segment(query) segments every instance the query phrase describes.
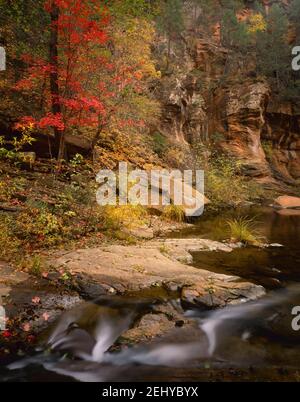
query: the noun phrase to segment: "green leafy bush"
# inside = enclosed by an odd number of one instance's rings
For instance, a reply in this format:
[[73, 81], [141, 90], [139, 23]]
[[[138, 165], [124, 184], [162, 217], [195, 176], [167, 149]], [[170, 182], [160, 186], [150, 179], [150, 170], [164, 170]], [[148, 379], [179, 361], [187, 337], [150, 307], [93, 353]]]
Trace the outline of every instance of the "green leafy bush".
[[262, 197], [263, 191], [259, 184], [243, 176], [241, 170], [242, 164], [238, 161], [227, 156], [221, 155], [214, 157], [209, 163], [205, 172], [205, 176], [206, 180], [205, 185], [205, 191], [206, 195], [211, 201], [214, 208], [220, 208], [229, 206], [233, 206], [235, 207], [248, 201], [254, 200]]
[[162, 157], [167, 149], [167, 141], [165, 137], [161, 134], [159, 132], [155, 132], [152, 137], [153, 143], [153, 149], [155, 153], [157, 153], [158, 156]]

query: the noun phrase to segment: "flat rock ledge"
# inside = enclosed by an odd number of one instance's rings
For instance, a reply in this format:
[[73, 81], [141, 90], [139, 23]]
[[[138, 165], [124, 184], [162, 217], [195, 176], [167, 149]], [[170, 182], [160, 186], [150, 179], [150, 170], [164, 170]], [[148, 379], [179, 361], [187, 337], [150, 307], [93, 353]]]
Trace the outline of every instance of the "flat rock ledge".
[[232, 244], [228, 244], [210, 240], [206, 239], [199, 239], [192, 238], [188, 239], [160, 239], [147, 243], [147, 247], [158, 247], [162, 253], [170, 257], [171, 259], [176, 260], [184, 264], [193, 264], [193, 258], [192, 253], [200, 252], [205, 251], [219, 251], [229, 253], [233, 251], [236, 248], [242, 247], [241, 243]]
[[300, 209], [300, 197], [294, 197], [286, 195], [278, 197], [275, 201], [275, 207], [279, 208], [288, 209]]
[[[81, 285], [88, 295], [91, 291], [91, 297], [96, 297], [97, 289], [104, 289], [112, 294], [122, 294], [130, 292], [137, 292], [154, 287], [162, 287], [172, 292], [179, 292], [182, 301], [189, 306], [196, 305], [211, 308], [221, 307], [228, 304], [244, 302], [256, 299], [265, 295], [265, 289], [252, 283], [244, 282], [238, 277], [217, 274], [188, 265], [177, 260], [174, 255], [170, 257], [170, 251], [166, 252], [167, 247], [176, 249], [175, 245], [178, 240], [161, 241], [138, 246], [121, 246], [117, 245], [73, 251], [52, 259], [50, 263], [54, 268], [67, 270], [76, 277], [83, 278]], [[204, 240], [193, 242], [189, 240], [179, 241], [177, 253], [200, 250], [218, 250], [230, 252], [231, 248], [221, 243]], [[189, 243], [187, 249], [183, 245], [184, 241]]]

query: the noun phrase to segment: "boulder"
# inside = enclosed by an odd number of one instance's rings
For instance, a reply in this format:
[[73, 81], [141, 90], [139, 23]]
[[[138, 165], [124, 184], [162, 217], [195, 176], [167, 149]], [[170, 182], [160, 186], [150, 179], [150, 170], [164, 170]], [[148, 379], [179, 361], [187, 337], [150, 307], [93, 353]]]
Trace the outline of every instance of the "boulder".
[[203, 251], [221, 251], [230, 253], [234, 250], [234, 245], [229, 245], [216, 241], [205, 239], [159, 239], [148, 243], [148, 246], [153, 247], [159, 247], [162, 253], [170, 257], [171, 259], [176, 260], [184, 264], [188, 264], [189, 265], [193, 263], [193, 257], [191, 253], [195, 253]]
[[[181, 299], [188, 304], [195, 304], [218, 307], [231, 303], [252, 300], [261, 296], [265, 293], [262, 287], [243, 281], [238, 277], [218, 274], [191, 266], [178, 261], [179, 257], [185, 255], [190, 251], [218, 250], [231, 251], [230, 247], [217, 242], [213, 243], [204, 239], [196, 241], [188, 240], [177, 243], [170, 240], [166, 242], [151, 242], [142, 246], [122, 246], [116, 245], [87, 249], [77, 250], [51, 260], [51, 265], [59, 269], [62, 268], [76, 275], [87, 275], [96, 283], [117, 289], [122, 286], [125, 292], [129, 293], [161, 288], [179, 290], [184, 289]], [[213, 294], [213, 302], [210, 301]]]
[[154, 237], [154, 230], [153, 228], [143, 227], [140, 227], [136, 228], [131, 228], [128, 230], [128, 234], [140, 239], [152, 240]]
[[[148, 184], [151, 180], [151, 189], [152, 193], [157, 195], [157, 203], [152, 206], [151, 202], [148, 206], [155, 209], [162, 210], [166, 206], [170, 204], [177, 205], [181, 205], [184, 211], [186, 216], [200, 216], [203, 212], [205, 205], [211, 203], [209, 199], [197, 189], [193, 187], [189, 183], [185, 182], [183, 173], [177, 171], [178, 177], [171, 172], [164, 170], [151, 171], [151, 177], [149, 174], [149, 179], [145, 183], [148, 189]], [[162, 182], [164, 182], [164, 187], [163, 189]], [[151, 200], [152, 202], [152, 195]]]
[[292, 208], [300, 208], [300, 197], [294, 197], [286, 195], [278, 197], [275, 201], [275, 205], [281, 208], [287, 209]]
[[201, 307], [205, 310], [208, 308], [217, 308], [224, 307], [227, 305], [233, 305], [248, 302], [252, 300], [256, 300], [264, 296], [266, 292], [264, 288], [260, 286], [246, 282], [242, 282], [233, 277], [232, 280], [224, 280], [222, 284], [218, 283], [212, 275], [210, 280], [204, 288], [198, 284], [183, 288], [181, 296], [181, 299], [184, 306], [192, 308], [196, 307], [201, 309]]

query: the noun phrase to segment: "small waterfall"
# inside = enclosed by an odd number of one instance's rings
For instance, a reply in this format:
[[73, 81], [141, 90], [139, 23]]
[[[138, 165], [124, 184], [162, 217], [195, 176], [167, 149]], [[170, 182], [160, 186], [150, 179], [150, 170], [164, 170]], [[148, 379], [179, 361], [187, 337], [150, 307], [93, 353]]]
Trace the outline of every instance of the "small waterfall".
[[133, 301], [129, 299], [116, 298], [104, 298], [93, 303], [87, 303], [82, 306], [71, 311], [66, 312], [62, 316], [49, 338], [47, 344], [53, 351], [64, 351], [69, 352], [73, 355], [82, 359], [97, 362], [101, 362], [105, 354], [109, 349], [124, 332], [129, 329], [138, 318], [151, 310], [153, 301]]
[[[160, 369], [164, 367], [183, 368], [200, 367], [209, 362], [214, 363], [226, 362], [226, 356], [230, 356], [229, 365], [234, 364], [235, 359], [250, 364], [253, 353], [257, 363], [262, 364], [264, 359], [268, 359], [268, 347], [272, 342], [263, 343], [263, 351], [255, 342], [251, 345], [251, 340], [257, 332], [266, 334], [272, 332], [272, 336], [283, 329], [275, 327], [284, 320], [288, 320], [284, 328], [291, 328], [293, 307], [300, 304], [300, 284], [272, 293], [260, 300], [237, 305], [232, 305], [222, 309], [204, 312], [196, 309], [185, 312], [185, 316], [194, 321], [195, 326], [184, 329], [176, 328], [170, 336], [145, 344], [127, 348], [121, 348], [118, 352], [109, 350], [120, 336], [140, 317], [152, 308], [153, 302], [145, 302], [108, 299], [97, 303], [88, 303], [63, 315], [49, 337], [46, 349], [51, 348], [52, 354], [42, 354], [20, 361], [9, 366], [11, 370], [20, 369], [32, 364], [41, 365], [47, 370], [83, 381], [104, 381], [134, 372], [137, 377], [137, 367]], [[282, 351], [282, 338], [280, 344], [280, 358], [288, 357]], [[287, 349], [287, 353], [295, 352], [295, 349]], [[68, 357], [61, 355], [68, 351]], [[298, 353], [295, 358], [299, 358]]]
[[211, 358], [213, 356], [218, 346], [218, 339], [228, 339], [236, 333], [240, 334], [241, 339], [248, 340], [251, 335], [251, 330], [258, 328], [268, 330], [269, 325], [283, 314], [286, 319], [287, 317], [292, 325], [292, 310], [295, 303], [300, 302], [300, 285], [298, 284], [283, 290], [271, 293], [267, 297], [257, 301], [245, 303], [240, 305], [235, 305], [211, 312], [205, 317], [196, 310], [188, 311], [185, 315], [199, 319], [199, 327], [205, 334], [209, 342], [208, 353]]

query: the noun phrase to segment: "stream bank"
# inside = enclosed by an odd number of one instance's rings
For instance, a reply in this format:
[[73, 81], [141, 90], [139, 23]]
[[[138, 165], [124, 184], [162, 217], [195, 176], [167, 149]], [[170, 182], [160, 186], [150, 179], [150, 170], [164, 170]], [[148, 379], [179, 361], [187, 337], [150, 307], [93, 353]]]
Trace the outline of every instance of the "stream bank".
[[[206, 338], [203, 334], [199, 337], [199, 323], [185, 312], [191, 309], [207, 317], [215, 313], [226, 316], [228, 309], [242, 308], [240, 317], [248, 317], [247, 307], [257, 319], [247, 322], [241, 335], [232, 334], [232, 329], [227, 327], [231, 321], [234, 328], [240, 320], [231, 319], [222, 332], [224, 340], [220, 346], [224, 361], [220, 366], [219, 358], [212, 364], [207, 356], [196, 368], [191, 366], [185, 371], [175, 364], [174, 375], [185, 379], [232, 380], [260, 378], [285, 380], [298, 378], [297, 364], [292, 356], [298, 356], [294, 344], [298, 339], [298, 332], [291, 332], [290, 321], [291, 306], [298, 302], [297, 297], [283, 294], [283, 302], [278, 301], [278, 292], [265, 294], [265, 290], [257, 278], [262, 279], [267, 268], [276, 269], [273, 273], [281, 284], [282, 289], [298, 282], [297, 271], [297, 262], [299, 258], [299, 215], [288, 216], [270, 208], [253, 208], [242, 213], [250, 216], [260, 214], [258, 222], [265, 231], [261, 234], [275, 245], [267, 248], [243, 247], [220, 241], [218, 223], [222, 227], [224, 220], [237, 211], [229, 212], [222, 217], [203, 217], [200, 225], [189, 226], [174, 232], [166, 238], [157, 239], [130, 246], [114, 245], [57, 253], [49, 261], [51, 268], [46, 277], [33, 280], [31, 292], [28, 285], [32, 279], [23, 273], [7, 277], [6, 285], [8, 296], [22, 293], [21, 289], [26, 288], [27, 298], [23, 306], [27, 308], [28, 315], [20, 321], [19, 347], [12, 348], [10, 356], [4, 354], [3, 362], [9, 363], [19, 359], [22, 355], [35, 355], [34, 346], [49, 337], [49, 331], [56, 327], [57, 318], [66, 310], [70, 310], [66, 317], [71, 317], [71, 321], [79, 323], [79, 328], [87, 328], [94, 327], [104, 310], [109, 323], [117, 310], [121, 307], [122, 316], [136, 311], [133, 321], [126, 322], [109, 348], [114, 353], [130, 350], [132, 346], [156, 348], [160, 341], [173, 343], [181, 339], [185, 351], [185, 342]], [[132, 365], [127, 378], [156, 378], [152, 369], [143, 363], [138, 374]], [[69, 371], [71, 362], [66, 361], [54, 369], [60, 378], [64, 375], [75, 377]], [[24, 342], [41, 330], [44, 335], [32, 342], [31, 348], [24, 348]], [[257, 337], [248, 339], [248, 327], [252, 330], [261, 325]], [[271, 304], [266, 308], [268, 315], [278, 317], [269, 327], [264, 306]], [[123, 367], [113, 371], [112, 380], [127, 370]], [[57, 303], [47, 305], [53, 291]], [[249, 268], [253, 266], [257, 266], [256, 277]], [[24, 324], [29, 324], [29, 331], [24, 333]], [[8, 339], [6, 350], [12, 345], [12, 339]], [[243, 356], [245, 367], [241, 365], [239, 356]], [[92, 370], [98, 370], [103, 371], [99, 365]], [[24, 371], [30, 376], [30, 367]], [[209, 236], [215, 240], [202, 239]], [[234, 318], [237, 310], [232, 310]], [[287, 359], [286, 367], [282, 360]], [[90, 317], [87, 323], [84, 317]]]
[[[203, 269], [199, 269], [190, 265], [192, 257], [189, 251], [208, 251], [213, 252], [222, 251], [229, 253], [234, 250], [230, 246], [219, 242], [202, 239], [196, 239], [187, 243], [183, 240], [171, 241], [161, 239], [134, 246], [126, 246], [116, 245], [65, 252], [61, 252], [49, 261], [50, 270], [47, 274], [39, 278], [20, 271], [16, 271], [3, 262], [0, 266], [0, 292], [7, 314], [13, 325], [19, 327], [16, 334], [20, 333], [27, 336], [32, 333], [36, 334], [55, 321], [62, 311], [69, 309], [85, 301], [92, 301], [102, 296], [127, 295], [133, 295], [137, 298], [144, 297], [163, 300], [177, 297], [186, 306], [198, 305], [204, 309], [222, 307], [229, 304], [254, 300], [264, 295], [265, 291], [262, 287], [246, 281], [241, 281], [239, 277], [212, 273]], [[160, 330], [163, 334], [163, 326]], [[173, 325], [178, 321], [174, 320]]]

